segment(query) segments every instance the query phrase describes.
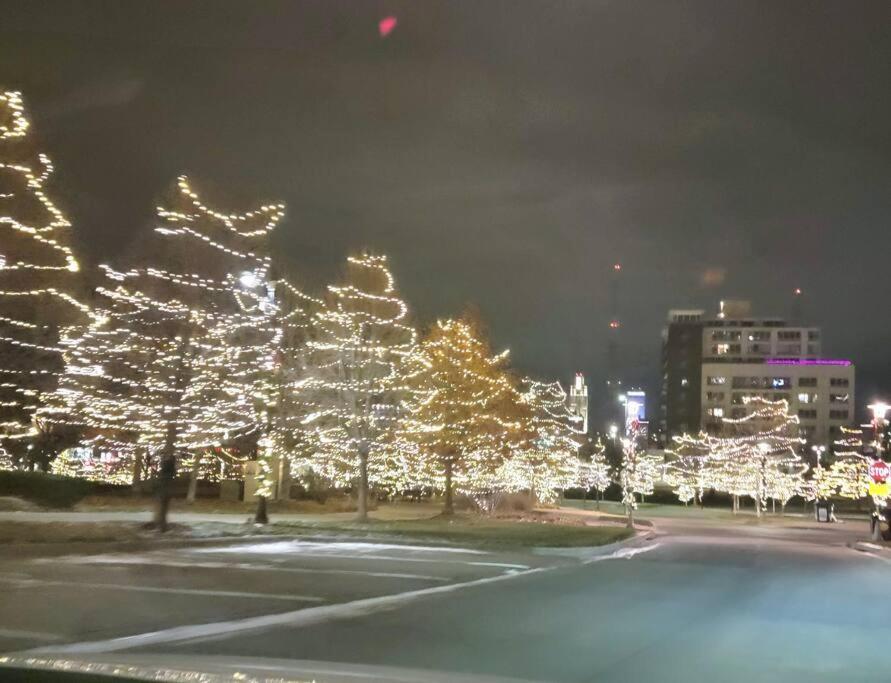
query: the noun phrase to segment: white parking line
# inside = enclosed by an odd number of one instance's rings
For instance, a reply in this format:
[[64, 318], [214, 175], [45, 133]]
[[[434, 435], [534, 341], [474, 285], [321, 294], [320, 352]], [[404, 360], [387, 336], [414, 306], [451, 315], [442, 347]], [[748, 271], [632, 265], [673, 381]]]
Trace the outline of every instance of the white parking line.
[[479, 562], [463, 560], [406, 557], [375, 555], [349, 555], [329, 553], [300, 553], [299, 558], [358, 560], [363, 561], [373, 560], [380, 561], [407, 563], [446, 564], [451, 564], [475, 566], [486, 566], [506, 568], [528, 568], [528, 565], [523, 565], [489, 562]]
[[62, 581], [35, 579], [6, 579], [0, 578], [0, 582], [13, 584], [25, 588], [35, 586], [58, 586], [142, 592], [193, 595], [258, 599], [270, 599], [303, 602], [324, 602], [323, 597], [309, 596], [232, 591], [158, 587], [101, 583], [94, 583], [71, 581]]
[[446, 577], [405, 573], [364, 571], [365, 570], [320, 569], [297, 567], [285, 567], [239, 562], [200, 561], [196, 562], [166, 559], [162, 557], [115, 555], [98, 555], [96, 556], [72, 556], [65, 558], [55, 558], [51, 561], [43, 559], [35, 561], [41, 564], [56, 564], [60, 559], [70, 564], [95, 565], [143, 565], [182, 568], [215, 569], [229, 569], [251, 571], [263, 571], [308, 574], [365, 576], [381, 578], [391, 578], [445, 582], [452, 579]]
[[526, 571], [500, 575], [466, 582], [428, 588], [396, 594], [362, 599], [345, 603], [308, 608], [301, 610], [221, 622], [174, 627], [169, 629], [100, 641], [90, 641], [60, 646], [49, 646], [31, 649], [27, 653], [100, 653], [118, 651], [143, 646], [219, 637], [276, 627], [304, 627], [338, 619], [351, 618], [400, 607], [419, 598], [462, 590], [468, 588], [517, 578], [521, 576], [547, 571], [554, 568], [535, 568]]

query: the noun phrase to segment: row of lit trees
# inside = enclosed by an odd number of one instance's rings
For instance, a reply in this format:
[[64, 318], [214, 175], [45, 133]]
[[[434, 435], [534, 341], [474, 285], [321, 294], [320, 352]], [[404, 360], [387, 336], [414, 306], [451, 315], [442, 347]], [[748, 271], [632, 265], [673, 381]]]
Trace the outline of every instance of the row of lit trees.
[[[91, 296], [79, 290], [78, 265], [67, 245], [69, 224], [43, 191], [51, 166], [42, 154], [29, 161], [29, 126], [19, 94], [6, 92], [0, 100], [0, 225], [5, 231], [0, 259], [0, 323], [3, 365], [0, 378], [2, 466], [46, 465], [64, 446], [76, 444], [119, 455], [118, 467], [132, 468], [133, 480], [159, 474], [158, 525], [164, 528], [169, 485], [178, 463], [188, 462], [193, 472], [191, 496], [201, 468], [216, 459], [234, 465], [255, 462], [260, 521], [274, 481], [272, 467], [286, 459], [335, 483], [357, 488], [360, 518], [367, 515], [369, 489], [429, 488], [442, 492], [449, 513], [456, 491], [472, 496], [486, 508], [504, 492], [524, 489], [543, 499], [593, 476], [597, 463], [581, 464], [576, 455], [580, 437], [560, 386], [516, 378], [505, 368], [506, 354], [493, 354], [479, 324], [470, 319], [439, 321], [419, 339], [384, 256], [364, 254], [349, 258], [343, 280], [317, 299], [303, 294], [275, 269], [269, 239], [285, 212], [282, 204], [267, 204], [241, 214], [215, 211], [182, 176], [168, 202], [157, 210], [158, 225], [125, 267], [99, 266], [102, 281]], [[77, 459], [59, 459], [57, 471], [78, 474]]]
[[826, 500], [837, 496], [856, 500], [869, 496], [869, 458], [859, 453], [864, 438], [859, 430], [844, 430], [842, 439], [835, 443], [834, 463], [824, 468], [818, 454], [816, 465], [811, 469], [799, 454], [804, 440], [799, 437], [798, 417], [789, 414], [786, 400], [772, 401], [762, 398], [752, 398], [746, 402], [746, 415], [740, 419], [723, 418], [719, 435], [701, 433], [695, 436], [683, 435], [674, 439], [674, 447], [668, 450], [664, 478], [683, 502], [698, 501], [706, 491], [713, 490], [732, 495], [734, 513], [738, 510], [740, 497], [752, 497], [758, 517], [765, 510], [768, 501], [779, 502], [782, 509], [793, 496], [800, 496], [808, 500]]

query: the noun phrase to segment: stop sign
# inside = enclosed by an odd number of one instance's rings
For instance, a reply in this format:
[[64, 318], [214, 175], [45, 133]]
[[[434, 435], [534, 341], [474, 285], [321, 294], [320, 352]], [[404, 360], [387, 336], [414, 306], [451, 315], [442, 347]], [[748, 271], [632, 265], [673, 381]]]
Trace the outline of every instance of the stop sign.
[[888, 464], [881, 460], [876, 460], [869, 465], [868, 472], [869, 475], [875, 482], [880, 483], [885, 482], [888, 477], [891, 476], [891, 469]]

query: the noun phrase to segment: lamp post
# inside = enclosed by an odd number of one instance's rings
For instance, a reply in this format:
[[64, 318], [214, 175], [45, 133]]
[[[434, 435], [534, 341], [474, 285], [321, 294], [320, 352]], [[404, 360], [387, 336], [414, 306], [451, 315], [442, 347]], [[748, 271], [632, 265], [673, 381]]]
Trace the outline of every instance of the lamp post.
[[882, 439], [884, 428], [887, 424], [885, 417], [891, 406], [883, 402], [879, 401], [867, 406], [873, 416], [872, 422], [874, 430], [874, 434], [877, 456], [881, 456]]
[[[239, 283], [244, 290], [250, 292], [256, 297], [259, 309], [268, 316], [274, 328], [278, 323], [278, 303], [276, 299], [276, 287], [279, 281], [269, 278], [268, 273], [264, 273], [262, 278], [252, 271], [244, 271], [239, 278]], [[265, 417], [266, 427], [257, 443], [258, 476], [262, 481], [262, 486], [257, 495], [257, 506], [254, 519], [255, 524], [263, 525], [268, 523], [268, 502], [267, 493], [268, 479], [272, 474], [263, 468], [269, 464], [265, 460], [265, 452], [272, 447], [272, 440], [269, 435], [271, 428], [272, 417], [270, 406], [266, 404], [263, 411]], [[280, 394], [282, 376], [280, 362], [275, 368], [275, 379], [276, 389]], [[265, 284], [265, 292], [255, 292], [259, 287]], [[275, 403], [278, 410], [281, 397], [279, 394]], [[278, 476], [280, 486], [282, 474], [280, 466]]]
[[[814, 514], [819, 522], [819, 510], [820, 504], [823, 499], [821, 492], [821, 487], [824, 486], [824, 478], [822, 464], [822, 455], [827, 450], [825, 445], [812, 445], [811, 450], [815, 453], [816, 464], [812, 481], [814, 485]], [[807, 500], [804, 495], [803, 510], [806, 515], [807, 509]]]
[[[885, 416], [891, 407], [886, 403], [882, 401], [878, 401], [869, 405], [868, 408], [871, 412], [873, 417], [874, 441], [876, 460], [881, 460], [883, 435], [885, 427], [887, 423]], [[879, 509], [880, 503], [876, 496], [872, 496], [874, 506], [871, 519], [871, 535], [873, 540], [878, 541], [882, 541], [882, 536]], [[881, 499], [881, 504], [886, 506], [886, 499]]]

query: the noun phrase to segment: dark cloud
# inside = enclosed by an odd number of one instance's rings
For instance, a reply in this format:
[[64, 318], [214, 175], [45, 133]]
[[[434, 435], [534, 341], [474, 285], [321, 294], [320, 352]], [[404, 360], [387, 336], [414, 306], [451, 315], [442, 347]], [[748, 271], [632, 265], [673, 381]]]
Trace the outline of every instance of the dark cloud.
[[[828, 352], [858, 360], [861, 380], [886, 382], [891, 323], [876, 313], [875, 293], [889, 291], [887, 222], [891, 203], [891, 43], [887, 2], [632, 2], [467, 0], [463, 2], [323, 1], [32, 2], [3, 7], [0, 47], [0, 80], [28, 94], [84, 247], [95, 258], [109, 259], [148, 229], [156, 196], [183, 170], [227, 193], [234, 202], [281, 198], [289, 204], [289, 218], [275, 239], [305, 282], [318, 287], [336, 272], [345, 251], [367, 245], [391, 252], [402, 287], [422, 320], [454, 313], [473, 300], [489, 319], [497, 344], [512, 346], [514, 361], [526, 371], [569, 379], [577, 368], [604, 379], [611, 265], [620, 259], [621, 362], [626, 380], [658, 391], [659, 330], [668, 307], [714, 306], [720, 296], [749, 297], [763, 314], [788, 314], [793, 287], [803, 287], [802, 312], [824, 328]], [[381, 41], [377, 22], [390, 14], [399, 18], [397, 29]]]

